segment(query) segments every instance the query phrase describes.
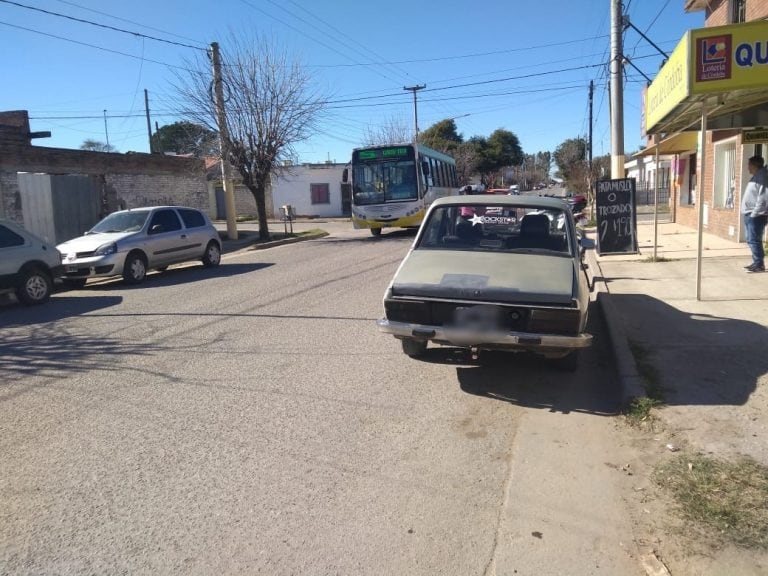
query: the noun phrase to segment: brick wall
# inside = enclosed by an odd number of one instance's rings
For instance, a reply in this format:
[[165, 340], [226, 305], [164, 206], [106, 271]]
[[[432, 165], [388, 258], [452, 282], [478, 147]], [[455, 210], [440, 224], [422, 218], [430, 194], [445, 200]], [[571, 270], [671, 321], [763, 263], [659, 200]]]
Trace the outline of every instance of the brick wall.
[[[726, 25], [731, 23], [731, 0], [711, 0], [706, 11], [706, 27]], [[768, 0], [747, 0], [746, 5], [746, 20], [749, 21], [768, 18]]]
[[[682, 225], [694, 228], [698, 228], [698, 202], [703, 200], [708, 208], [708, 219], [706, 230], [723, 238], [738, 240], [740, 233], [739, 209], [743, 185], [742, 176], [744, 168], [742, 161], [742, 149], [740, 137], [736, 141], [736, 151], [734, 208], [714, 208], [714, 172], [715, 144], [740, 135], [739, 129], [729, 131], [708, 132], [706, 140], [706, 160], [707, 166], [704, 181], [699, 180], [697, 184], [697, 206], [680, 205], [677, 197], [676, 221]], [[701, 176], [701, 156], [697, 160], [697, 175]], [[731, 226], [734, 232], [731, 236]]]

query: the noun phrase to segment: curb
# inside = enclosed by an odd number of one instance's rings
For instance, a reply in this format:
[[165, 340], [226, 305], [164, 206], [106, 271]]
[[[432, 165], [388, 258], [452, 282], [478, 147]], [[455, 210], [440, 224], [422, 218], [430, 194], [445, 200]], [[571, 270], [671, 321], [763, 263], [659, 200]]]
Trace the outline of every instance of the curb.
[[593, 249], [586, 252], [586, 259], [592, 272], [591, 277], [593, 287], [596, 293], [595, 299], [601, 309], [607, 328], [613, 354], [615, 361], [623, 405], [628, 405], [633, 399], [646, 396], [645, 382], [638, 370], [635, 359], [630, 347], [623, 321], [613, 302], [600, 266]]
[[232, 247], [228, 249], [225, 245], [223, 252], [225, 254], [231, 254], [249, 249], [252, 250], [261, 250], [299, 242], [321, 238], [329, 235], [327, 231], [317, 232], [319, 233], [290, 238], [262, 243], [258, 243], [258, 238], [241, 245]]

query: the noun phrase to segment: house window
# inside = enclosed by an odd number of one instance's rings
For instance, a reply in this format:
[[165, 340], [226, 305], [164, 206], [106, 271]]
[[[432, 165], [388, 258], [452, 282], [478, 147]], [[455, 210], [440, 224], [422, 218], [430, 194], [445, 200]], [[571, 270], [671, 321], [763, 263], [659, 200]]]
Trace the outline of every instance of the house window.
[[730, 16], [731, 20], [731, 23], [741, 23], [746, 21], [746, 0], [730, 0], [730, 8], [731, 12]]
[[715, 145], [714, 178], [714, 208], [734, 208], [734, 200], [736, 188], [736, 145], [735, 141], [728, 142]]
[[329, 183], [317, 183], [315, 184], [310, 184], [311, 202], [313, 204], [330, 204]]

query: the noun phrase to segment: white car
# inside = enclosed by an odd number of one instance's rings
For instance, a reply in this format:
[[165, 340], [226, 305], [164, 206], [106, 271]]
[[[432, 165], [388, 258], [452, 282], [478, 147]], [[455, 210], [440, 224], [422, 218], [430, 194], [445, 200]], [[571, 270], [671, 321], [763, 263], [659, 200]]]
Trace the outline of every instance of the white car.
[[64, 282], [71, 286], [83, 286], [88, 278], [121, 276], [128, 285], [141, 283], [150, 269], [164, 270], [171, 264], [199, 259], [206, 267], [218, 266], [221, 259], [221, 242], [217, 231], [203, 212], [192, 208], [169, 206], [161, 206], [125, 210], [110, 214], [82, 236], [60, 244], [57, 248], [62, 254], [62, 263], [64, 267]]
[[40, 304], [48, 300], [52, 290], [53, 280], [62, 274], [61, 255], [56, 248], [17, 225], [7, 221], [0, 221], [0, 292], [12, 290], [23, 304], [30, 305]]

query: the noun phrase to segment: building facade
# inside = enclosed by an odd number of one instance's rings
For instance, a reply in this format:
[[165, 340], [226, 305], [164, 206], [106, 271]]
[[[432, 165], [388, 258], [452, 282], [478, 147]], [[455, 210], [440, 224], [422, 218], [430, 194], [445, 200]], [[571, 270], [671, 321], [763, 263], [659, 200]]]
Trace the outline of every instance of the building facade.
[[272, 196], [275, 209], [278, 213], [282, 205], [291, 205], [296, 216], [317, 217], [342, 217], [351, 215], [351, 185], [342, 182], [343, 171], [346, 164], [332, 163], [306, 164], [285, 168], [280, 176], [272, 178]]
[[[746, 161], [755, 154], [766, 158], [768, 154], [768, 143], [744, 143], [744, 130], [708, 130], [705, 140], [705, 152], [706, 166], [704, 182], [698, 181], [697, 174], [702, 174], [701, 159], [695, 150], [677, 155], [673, 165], [673, 178], [676, 221], [683, 225], [696, 228], [698, 223], [697, 204], [700, 200], [704, 202], [704, 225], [707, 231], [724, 238], [744, 242], [745, 234], [740, 206], [742, 191], [749, 178]], [[706, 11], [705, 27], [721, 26], [768, 19], [768, 0], [685, 0], [684, 8], [687, 12]]]

